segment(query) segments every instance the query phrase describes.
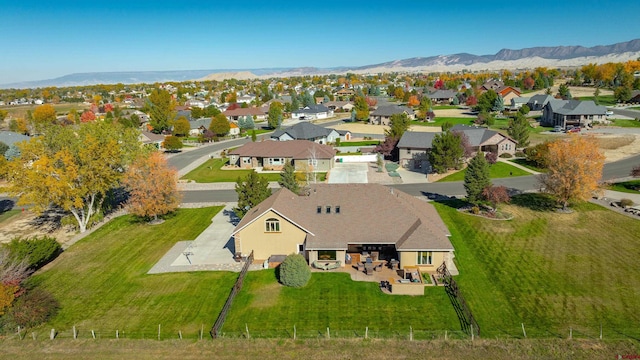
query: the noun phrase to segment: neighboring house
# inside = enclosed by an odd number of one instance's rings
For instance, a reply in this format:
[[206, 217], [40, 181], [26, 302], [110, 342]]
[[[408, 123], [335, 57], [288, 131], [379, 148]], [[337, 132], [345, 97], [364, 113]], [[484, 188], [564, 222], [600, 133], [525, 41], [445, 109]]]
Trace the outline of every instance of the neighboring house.
[[392, 115], [400, 114], [405, 113], [411, 121], [415, 119], [415, 113], [412, 109], [405, 106], [391, 105], [382, 105], [370, 113], [369, 123], [377, 125], [389, 125], [390, 120]]
[[[11, 131], [0, 131], [0, 141], [10, 147], [11, 146], [16, 143], [24, 141], [28, 141], [32, 138], [29, 136], [25, 135]], [[3, 156], [5, 154], [0, 153], [0, 156]]]
[[191, 108], [196, 107], [203, 109], [207, 106], [207, 103], [202, 100], [194, 99], [190, 99], [185, 102], [185, 106], [187, 106]]
[[530, 100], [530, 98], [528, 97], [515, 97], [510, 99], [510, 109], [513, 110], [518, 110], [523, 107], [522, 106], [527, 104]]
[[230, 126], [229, 135], [233, 136], [237, 136], [240, 134], [240, 130], [239, 126], [235, 123], [234, 122], [230, 122]]
[[317, 260], [337, 262], [342, 266], [363, 252], [376, 253], [380, 260], [399, 260], [400, 268], [419, 266], [425, 272], [433, 272], [444, 262], [453, 275], [458, 273], [453, 261], [454, 249], [449, 239], [450, 233], [434, 207], [429, 203], [395, 189], [376, 184], [313, 184], [306, 195], [299, 196], [283, 188], [249, 211], [242, 219], [232, 234], [234, 238], [236, 253], [248, 255], [253, 251], [255, 261], [264, 261], [273, 256], [297, 253], [304, 255], [310, 265]]
[[237, 97], [237, 103], [244, 103], [248, 104], [255, 100], [256, 98], [256, 96], [247, 94], [248, 95], [244, 95]]
[[[400, 165], [408, 169], [425, 173], [430, 173], [432, 170], [428, 158], [428, 153], [432, 147], [432, 141], [437, 133], [427, 132], [415, 132], [408, 131], [403, 134], [398, 143]], [[483, 127], [460, 125], [456, 125], [450, 130], [460, 132], [466, 135], [474, 152], [480, 151], [485, 152], [494, 152], [500, 155], [507, 153], [513, 155], [516, 153], [517, 142], [509, 137], [496, 131]]]
[[631, 99], [627, 102], [630, 103], [640, 103], [640, 91], [636, 90], [631, 92]]
[[337, 111], [335, 110], [340, 110], [345, 112], [349, 112], [353, 110], [354, 106], [355, 105], [351, 102], [347, 101], [330, 101], [323, 104], [330, 110]]
[[538, 94], [531, 97], [530, 97], [528, 103], [527, 101], [527, 106], [529, 107], [531, 111], [541, 111], [548, 102], [555, 99], [550, 95], [542, 94]]
[[139, 136], [139, 141], [145, 145], [150, 145], [155, 147], [158, 149], [162, 149], [162, 142], [163, 144], [165, 138], [164, 135], [160, 134], [156, 134], [149, 131], [142, 131], [140, 135]]
[[519, 88], [508, 86], [503, 86], [494, 90], [496, 93], [503, 98], [504, 104], [510, 104], [512, 100], [513, 99], [518, 98], [521, 96], [521, 92]]
[[189, 121], [190, 127], [189, 135], [192, 136], [197, 136], [204, 133], [208, 128], [209, 127], [211, 122], [211, 118], [200, 118], [198, 119]]
[[355, 91], [353, 89], [347, 88], [342, 88], [334, 93], [334, 96], [340, 98], [349, 98], [355, 95]]
[[347, 141], [351, 139], [351, 133], [348, 131], [341, 131], [316, 125], [308, 122], [302, 122], [285, 129], [279, 129], [273, 132], [270, 139], [281, 141], [296, 140], [307, 140], [319, 143], [320, 144], [334, 143], [338, 138], [342, 141]]
[[292, 119], [311, 120], [321, 119], [325, 119], [334, 115], [333, 110], [331, 110], [323, 104], [317, 104], [315, 105], [311, 105], [300, 109], [292, 110], [291, 117]]
[[582, 127], [589, 126], [594, 122], [602, 122], [606, 120], [606, 107], [597, 105], [591, 100], [586, 101], [574, 100], [563, 100], [555, 99], [549, 101], [543, 109], [542, 117], [540, 121], [542, 126], [560, 126], [565, 129], [568, 126], [573, 126]]
[[231, 121], [238, 121], [239, 117], [252, 116], [257, 121], [263, 121], [267, 119], [268, 112], [268, 108], [260, 107], [250, 107], [248, 108], [238, 108], [231, 110], [226, 110], [222, 113]]
[[434, 103], [444, 103], [448, 104], [452, 103], [454, 97], [456, 97], [457, 92], [453, 90], [436, 90], [435, 92], [427, 94], [427, 97]]
[[333, 166], [333, 159], [337, 151], [330, 146], [321, 144], [306, 140], [292, 140], [290, 141], [272, 141], [250, 142], [229, 152], [229, 164], [247, 169], [258, 168], [262, 168], [265, 170], [280, 171], [287, 162], [291, 162], [295, 167], [297, 171], [306, 171], [310, 165], [314, 172], [322, 172], [329, 171]]

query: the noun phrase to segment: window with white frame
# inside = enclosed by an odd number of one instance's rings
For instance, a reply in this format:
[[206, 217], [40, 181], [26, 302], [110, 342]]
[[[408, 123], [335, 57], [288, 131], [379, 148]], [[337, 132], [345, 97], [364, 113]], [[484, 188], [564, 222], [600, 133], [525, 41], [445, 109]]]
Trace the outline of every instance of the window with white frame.
[[424, 265], [432, 265], [433, 261], [433, 253], [430, 251], [419, 251], [418, 254], [417, 264]]
[[269, 164], [272, 165], [284, 165], [284, 159], [282, 158], [269, 158]]
[[317, 159], [308, 159], [308, 165], [311, 166], [317, 166], [318, 162], [317, 163]]
[[280, 232], [280, 227], [279, 220], [275, 218], [270, 218], [265, 221], [265, 232]]
[[249, 157], [243, 157], [242, 159], [242, 163], [245, 164], [250, 164], [251, 162], [251, 158]]

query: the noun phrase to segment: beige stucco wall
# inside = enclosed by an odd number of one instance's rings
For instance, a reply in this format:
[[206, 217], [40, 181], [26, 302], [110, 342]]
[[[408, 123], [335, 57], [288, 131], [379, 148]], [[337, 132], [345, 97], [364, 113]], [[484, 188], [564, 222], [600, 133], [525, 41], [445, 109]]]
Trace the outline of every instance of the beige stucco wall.
[[[247, 226], [235, 235], [236, 252], [240, 252], [244, 255], [249, 255], [252, 250], [254, 251], [254, 259], [259, 260], [266, 260], [272, 255], [286, 255], [298, 252], [298, 244], [303, 244], [307, 234], [302, 230], [274, 212], [270, 211]], [[265, 232], [265, 219], [275, 218], [280, 220], [280, 232]]]
[[[341, 267], [345, 267], [345, 262], [346, 250], [337, 250], [336, 253], [336, 260], [341, 262]], [[309, 264], [313, 264], [314, 261], [318, 260], [318, 251], [314, 250], [310, 251], [308, 251], [308, 260]]]
[[433, 251], [432, 258], [432, 265], [417, 265], [417, 251], [403, 251], [403, 252], [399, 252], [400, 268], [414, 266], [419, 266], [421, 269], [421, 271], [433, 272], [441, 265], [444, 260], [446, 252], [439, 252]]

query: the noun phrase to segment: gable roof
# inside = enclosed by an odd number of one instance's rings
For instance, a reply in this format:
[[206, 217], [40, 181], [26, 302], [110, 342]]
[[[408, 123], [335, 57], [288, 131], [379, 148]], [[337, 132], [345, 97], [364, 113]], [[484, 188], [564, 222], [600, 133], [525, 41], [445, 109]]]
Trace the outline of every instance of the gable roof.
[[452, 90], [436, 90], [435, 92], [428, 94], [427, 95], [428, 98], [433, 99], [448, 99], [452, 98], [456, 96], [457, 92]]
[[[249, 211], [239, 223], [232, 236], [270, 210], [276, 212], [306, 232], [307, 236], [305, 247], [310, 250], [333, 249], [346, 249], [349, 244], [395, 244], [399, 251], [426, 250], [454, 250], [448, 238], [450, 234], [446, 226], [432, 205], [398, 190], [377, 184], [313, 184], [307, 196], [298, 196], [285, 189], [280, 189], [269, 198]], [[372, 226], [371, 219], [385, 219], [385, 223], [378, 226]], [[326, 213], [326, 206], [331, 206], [331, 213]], [[349, 236], [345, 236], [344, 230], [349, 228]], [[336, 206], [340, 206], [340, 213], [335, 212]], [[322, 209], [321, 213], [316, 212], [319, 205]]]
[[540, 104], [540, 106], [545, 106], [549, 101], [554, 99], [551, 95], [543, 94], [538, 94], [531, 96], [528, 103], [526, 104], [532, 104], [532, 106], [538, 104]]
[[252, 116], [265, 115], [267, 112], [269, 110], [262, 107], [258, 108], [259, 107], [249, 107], [247, 108], [238, 108], [230, 110], [226, 110], [222, 113], [227, 117], [232, 116], [248, 116], [246, 115]]
[[464, 133], [468, 137], [470, 146], [481, 146], [488, 140], [497, 134], [516, 143], [516, 141], [498, 132], [484, 127], [470, 126], [461, 124], [457, 124], [451, 128], [451, 131], [458, 131]]
[[381, 105], [375, 110], [370, 114], [373, 116], [391, 116], [397, 114], [407, 113], [408, 115], [412, 115], [415, 113], [412, 109], [402, 105]]
[[293, 140], [291, 141], [272, 141], [252, 142], [248, 143], [229, 152], [229, 155], [235, 155], [245, 157], [253, 157], [274, 158], [279, 157], [297, 159], [309, 159], [312, 152], [315, 152], [316, 159], [332, 159], [336, 154], [336, 150], [330, 146], [306, 140]]
[[190, 129], [198, 129], [201, 127], [208, 128], [211, 122], [211, 118], [198, 118], [200, 119], [191, 120], [189, 121], [190, 127]]
[[299, 113], [310, 114], [315, 114], [324, 112], [328, 112], [329, 110], [325, 105], [321, 104], [312, 104], [301, 109], [293, 110], [292, 113], [301, 114]]
[[564, 115], [605, 115], [606, 111], [606, 107], [597, 105], [591, 100], [584, 101], [576, 100], [556, 100], [558, 99], [550, 101], [546, 106], [550, 106], [552, 111], [559, 114]]
[[432, 146], [432, 142], [434, 138], [437, 133], [433, 132], [418, 132], [406, 131], [402, 136], [397, 145], [398, 148], [426, 149], [430, 149]]
[[284, 134], [288, 134], [291, 138], [296, 139], [313, 140], [322, 137], [328, 136], [334, 129], [326, 128], [310, 123], [306, 122], [302, 122], [294, 125], [288, 128], [282, 129], [277, 130], [272, 133], [271, 138], [279, 138]]
[[0, 131], [0, 141], [8, 146], [10, 146], [14, 144], [15, 143], [23, 141], [28, 141], [32, 138], [30, 137], [25, 135], [10, 131]]

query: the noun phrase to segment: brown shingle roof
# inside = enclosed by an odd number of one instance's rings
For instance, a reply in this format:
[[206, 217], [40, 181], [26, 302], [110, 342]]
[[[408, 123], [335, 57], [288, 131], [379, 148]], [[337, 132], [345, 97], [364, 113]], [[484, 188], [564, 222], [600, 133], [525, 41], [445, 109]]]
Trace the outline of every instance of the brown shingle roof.
[[315, 155], [316, 159], [332, 159], [335, 155], [337, 151], [330, 146], [306, 140], [293, 140], [291, 141], [273, 141], [251, 142], [233, 150], [228, 154], [246, 157], [278, 157], [298, 159], [308, 159], [312, 156], [310, 154], [315, 151]]
[[[395, 244], [398, 250], [454, 250], [448, 238], [449, 232], [444, 223], [432, 205], [400, 191], [377, 184], [318, 184], [312, 186], [308, 196], [298, 196], [283, 188], [248, 212], [236, 228], [234, 234], [261, 216], [267, 211], [273, 210], [307, 232], [306, 248], [310, 250], [329, 249], [346, 249], [348, 244]], [[325, 213], [327, 206], [331, 207], [330, 214]], [[335, 212], [336, 206], [340, 206], [340, 214]], [[319, 205], [322, 212], [316, 212]]]
[[231, 110], [227, 110], [222, 113], [227, 117], [232, 116], [248, 116], [246, 115], [252, 116], [265, 115], [267, 112], [269, 110], [261, 107], [260, 108], [254, 107], [251, 107], [247, 108], [239, 108]]

